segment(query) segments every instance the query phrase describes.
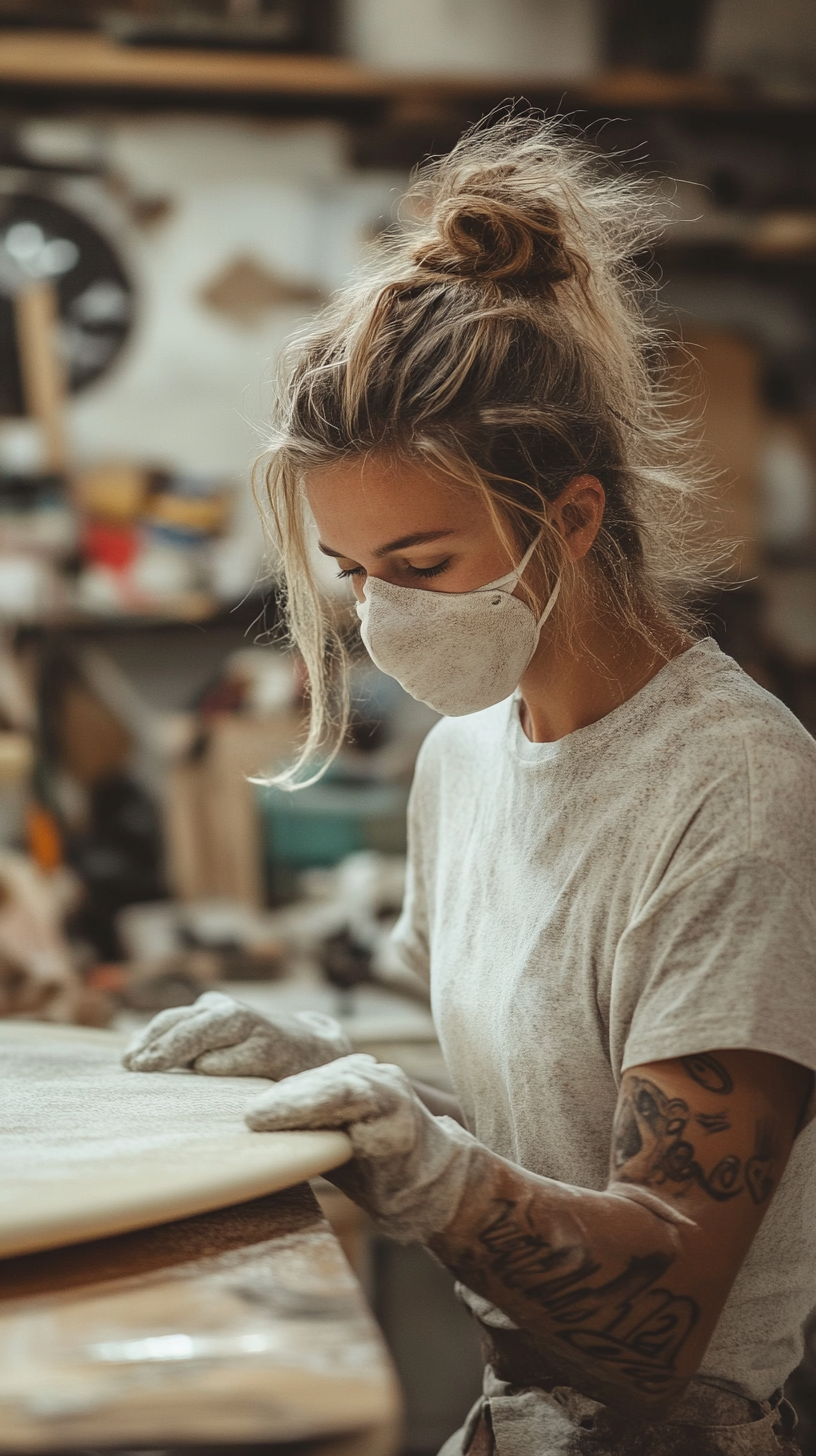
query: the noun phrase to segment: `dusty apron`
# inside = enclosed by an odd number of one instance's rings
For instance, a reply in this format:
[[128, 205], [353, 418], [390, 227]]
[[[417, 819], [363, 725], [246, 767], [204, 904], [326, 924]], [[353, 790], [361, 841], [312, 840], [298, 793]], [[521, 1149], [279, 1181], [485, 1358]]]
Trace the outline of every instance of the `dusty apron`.
[[444, 1444], [438, 1456], [800, 1456], [794, 1435], [795, 1412], [779, 1391], [767, 1401], [755, 1401], [700, 1379], [693, 1380], [667, 1421], [653, 1424], [629, 1419], [568, 1386], [533, 1380], [536, 1372], [517, 1338], [482, 1326], [487, 1362], [482, 1396], [473, 1407], [463, 1427]]

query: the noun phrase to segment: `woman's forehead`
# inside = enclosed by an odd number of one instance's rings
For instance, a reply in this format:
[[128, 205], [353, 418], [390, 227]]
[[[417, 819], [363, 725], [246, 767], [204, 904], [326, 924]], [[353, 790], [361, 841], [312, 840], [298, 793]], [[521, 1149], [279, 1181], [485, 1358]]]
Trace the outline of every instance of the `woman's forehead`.
[[391, 461], [365, 457], [310, 472], [305, 481], [307, 498], [323, 544], [344, 555], [346, 546], [363, 543], [368, 550], [375, 550], [392, 541], [422, 533], [455, 533], [473, 529], [483, 514], [485, 522], [489, 519], [487, 510], [474, 491], [414, 462]]

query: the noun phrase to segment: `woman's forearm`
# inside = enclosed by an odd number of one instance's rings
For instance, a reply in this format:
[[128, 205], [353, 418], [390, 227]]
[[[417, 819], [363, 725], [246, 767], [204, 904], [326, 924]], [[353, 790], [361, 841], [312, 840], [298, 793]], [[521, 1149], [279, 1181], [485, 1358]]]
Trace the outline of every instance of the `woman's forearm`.
[[610, 1182], [605, 1192], [577, 1189], [536, 1176], [480, 1147], [473, 1157], [455, 1215], [428, 1243], [436, 1255], [476, 1292], [493, 1302], [516, 1322], [550, 1374], [563, 1373], [583, 1391], [640, 1417], [663, 1415], [698, 1367], [726, 1300], [786, 1166], [812, 1080], [808, 1070], [779, 1057], [743, 1050], [724, 1050], [630, 1068], [622, 1076], [611, 1142]]
[[495, 1304], [513, 1319], [541, 1354], [543, 1369], [632, 1414], [657, 1415], [677, 1397], [696, 1368], [705, 1343], [694, 1337], [701, 1319], [700, 1301], [688, 1292], [688, 1263], [683, 1234], [694, 1233], [695, 1225], [651, 1195], [637, 1190], [596, 1192], [572, 1188], [532, 1175], [484, 1149], [474, 1164], [466, 1193], [451, 1225], [430, 1241], [430, 1250], [470, 1288]]
[[513, 1384], [536, 1384], [558, 1378], [636, 1418], [663, 1417], [696, 1371], [788, 1160], [810, 1074], [795, 1064], [767, 1054], [726, 1050], [629, 1068], [622, 1078], [611, 1141], [610, 1181], [605, 1191], [577, 1188], [539, 1176], [501, 1158], [450, 1119], [431, 1114], [400, 1069], [360, 1053], [340, 1058], [274, 1084], [248, 1108], [247, 1122], [256, 1131], [338, 1127], [347, 1131], [355, 1157], [334, 1177], [380, 1223], [405, 1242], [421, 1241], [471, 1289], [509, 1315], [518, 1330], [504, 1338], [506, 1362], [528, 1373], [504, 1376]]

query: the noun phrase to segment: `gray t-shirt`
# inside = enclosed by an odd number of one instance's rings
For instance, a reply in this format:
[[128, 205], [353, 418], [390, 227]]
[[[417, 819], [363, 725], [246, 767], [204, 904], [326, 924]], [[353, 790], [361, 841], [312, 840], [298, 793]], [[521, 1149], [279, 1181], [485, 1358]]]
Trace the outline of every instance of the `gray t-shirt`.
[[[707, 639], [664, 667], [638, 694], [602, 719], [553, 743], [530, 743], [522, 731], [515, 699], [469, 717], [440, 721], [423, 745], [411, 799], [408, 889], [395, 940], [411, 967], [430, 982], [434, 1018], [449, 1070], [470, 1130], [493, 1150], [536, 1173], [595, 1190], [607, 1185], [611, 1130], [621, 1072], [629, 1066], [720, 1048], [751, 1048], [780, 1055], [816, 1070], [816, 744], [789, 712]], [[816, 1121], [804, 1129], [716, 1328], [701, 1371], [759, 1400], [770, 1396], [801, 1358], [801, 1324], [816, 1301]]]

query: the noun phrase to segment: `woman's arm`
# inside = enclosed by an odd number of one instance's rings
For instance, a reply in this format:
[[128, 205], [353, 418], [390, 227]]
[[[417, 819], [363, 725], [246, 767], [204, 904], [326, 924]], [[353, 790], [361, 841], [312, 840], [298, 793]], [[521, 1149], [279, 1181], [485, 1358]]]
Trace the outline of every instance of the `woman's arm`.
[[610, 1183], [604, 1193], [589, 1192], [537, 1177], [481, 1148], [471, 1162], [466, 1191], [450, 1224], [428, 1241], [431, 1249], [464, 1283], [508, 1313], [542, 1355], [544, 1368], [632, 1415], [661, 1416], [696, 1372], [728, 1294], [784, 1170], [812, 1081], [812, 1073], [779, 1057], [744, 1050], [706, 1054], [629, 1069], [623, 1076], [612, 1138]]
[[257, 1131], [341, 1126], [349, 1133], [355, 1157], [329, 1176], [398, 1239], [423, 1241], [470, 1288], [494, 1303], [514, 1320], [545, 1374], [558, 1376], [630, 1415], [651, 1418], [663, 1416], [697, 1369], [727, 1296], [784, 1170], [813, 1080], [810, 1072], [777, 1056], [730, 1050], [632, 1068], [623, 1077], [612, 1137], [611, 1177], [605, 1192], [576, 1188], [532, 1174], [489, 1151], [455, 1122], [431, 1115], [400, 1069], [357, 1053], [279, 1082], [250, 1105], [246, 1121]]

